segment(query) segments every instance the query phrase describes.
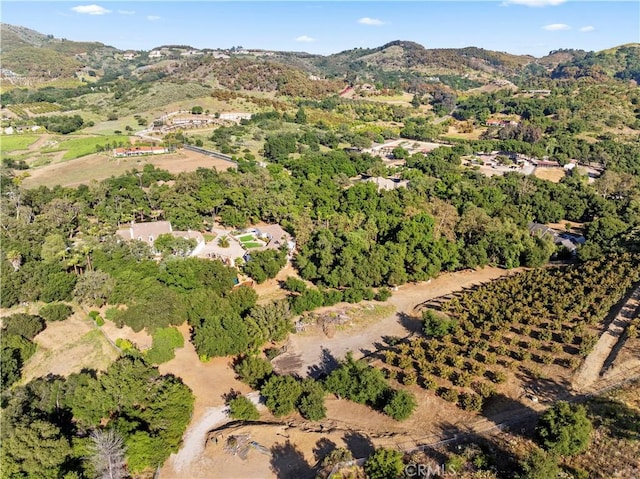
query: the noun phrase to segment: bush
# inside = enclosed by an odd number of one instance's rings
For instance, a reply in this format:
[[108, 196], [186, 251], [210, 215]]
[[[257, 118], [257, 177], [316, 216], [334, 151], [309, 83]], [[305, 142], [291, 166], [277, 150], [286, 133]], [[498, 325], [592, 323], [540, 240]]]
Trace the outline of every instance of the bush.
[[20, 313], [6, 317], [2, 319], [3, 324], [4, 334], [21, 336], [29, 340], [33, 339], [36, 335], [45, 329], [45, 321], [39, 316]]
[[247, 356], [237, 361], [234, 367], [235, 372], [238, 374], [240, 380], [248, 385], [255, 390], [259, 390], [272, 373], [273, 369], [270, 362], [257, 357]]
[[265, 404], [275, 416], [282, 416], [292, 412], [302, 393], [302, 386], [296, 379], [291, 376], [274, 376], [269, 378], [259, 392], [266, 398]]
[[557, 478], [560, 472], [557, 459], [555, 455], [536, 449], [527, 459], [522, 465], [523, 474], [520, 475], [520, 479], [542, 479]]
[[161, 364], [175, 358], [174, 348], [184, 347], [184, 336], [175, 328], [167, 327], [169, 328], [158, 328], [153, 334], [153, 339], [152, 348], [147, 351], [146, 356], [148, 361], [153, 364]]
[[73, 312], [72, 307], [66, 304], [62, 303], [54, 303], [45, 305], [41, 308], [39, 314], [47, 321], [61, 321], [67, 319]]
[[245, 420], [258, 420], [260, 415], [254, 403], [244, 396], [240, 395], [228, 401], [227, 405], [229, 409], [229, 416], [234, 419]]
[[562, 455], [574, 455], [583, 452], [587, 447], [589, 442], [592, 429], [592, 424], [587, 416], [586, 409], [580, 405], [571, 405], [565, 401], [561, 401], [556, 403], [543, 414], [536, 429], [537, 436], [545, 450]]
[[305, 418], [314, 421], [320, 420], [326, 417], [326, 409], [324, 402], [325, 392], [321, 384], [312, 379], [305, 379], [302, 384], [303, 391], [297, 404], [298, 409], [301, 415]]
[[383, 408], [383, 412], [399, 422], [410, 417], [417, 405], [415, 398], [412, 394], [404, 390], [397, 390], [392, 392], [391, 396], [385, 407]]
[[380, 288], [375, 295], [374, 298], [377, 301], [383, 302], [387, 300], [391, 297], [392, 293], [391, 292], [388, 288]]
[[364, 469], [366, 474], [369, 479], [394, 479], [399, 477], [403, 471], [404, 465], [402, 459], [402, 453], [394, 450], [380, 448], [376, 450], [367, 460], [364, 465]]
[[422, 318], [424, 325], [423, 327], [425, 335], [432, 337], [442, 337], [451, 332], [456, 328], [457, 322], [452, 319], [438, 316], [432, 310], [427, 310], [422, 313]]
[[306, 286], [305, 282], [297, 278], [293, 277], [288, 277], [284, 283], [283, 288], [291, 292], [301, 293], [306, 290]]

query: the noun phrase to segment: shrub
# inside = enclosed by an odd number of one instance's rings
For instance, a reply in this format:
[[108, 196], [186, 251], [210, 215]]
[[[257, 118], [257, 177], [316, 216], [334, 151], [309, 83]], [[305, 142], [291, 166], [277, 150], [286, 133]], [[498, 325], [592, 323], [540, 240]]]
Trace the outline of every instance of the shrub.
[[109, 307], [105, 312], [105, 319], [109, 320], [110, 321], [114, 321], [117, 316], [118, 310], [116, 307]]
[[298, 401], [297, 406], [300, 413], [304, 418], [315, 421], [321, 420], [326, 417], [326, 409], [324, 402], [325, 392], [321, 384], [311, 379], [305, 379], [302, 384], [303, 391]]
[[470, 393], [466, 393], [461, 396], [460, 401], [460, 405], [464, 410], [469, 411], [481, 411], [483, 404], [483, 400], [481, 396], [477, 394]]
[[39, 316], [20, 313], [6, 317], [2, 319], [3, 324], [4, 334], [21, 336], [29, 340], [33, 339], [36, 335], [45, 329], [45, 321]]
[[282, 416], [292, 412], [302, 393], [302, 385], [296, 379], [291, 376], [278, 376], [274, 375], [269, 378], [259, 392], [265, 397], [265, 404], [275, 416]]
[[237, 361], [234, 367], [235, 372], [238, 374], [239, 379], [249, 385], [254, 389], [258, 390], [266, 380], [272, 374], [273, 370], [272, 366], [270, 362], [260, 358], [251, 356], [247, 356]]
[[400, 476], [404, 467], [402, 459], [402, 453], [394, 450], [381, 448], [376, 450], [367, 460], [364, 465], [364, 469], [366, 474], [369, 479], [394, 479]]
[[527, 459], [522, 465], [523, 474], [519, 477], [522, 479], [542, 479], [557, 478], [560, 472], [557, 459], [555, 455], [536, 449]]
[[43, 306], [40, 310], [39, 315], [47, 321], [61, 321], [67, 319], [73, 312], [72, 307], [66, 304], [62, 303], [54, 303]]
[[184, 336], [175, 328], [167, 327], [169, 328], [157, 328], [153, 334], [153, 339], [152, 348], [147, 351], [146, 356], [148, 361], [153, 364], [161, 364], [175, 358], [174, 348], [184, 347]]
[[459, 393], [454, 389], [443, 388], [440, 392], [440, 396], [445, 400], [452, 403], [457, 403], [459, 398]]
[[301, 293], [306, 290], [306, 286], [305, 282], [297, 278], [293, 277], [288, 277], [283, 285], [284, 289], [292, 292]]
[[404, 420], [410, 417], [417, 405], [415, 397], [410, 393], [404, 390], [397, 390], [392, 392], [389, 400], [383, 409], [384, 413], [398, 421]]
[[378, 290], [374, 297], [375, 300], [378, 301], [383, 302], [387, 300], [391, 297], [392, 293], [391, 292], [388, 288], [383, 287]]
[[256, 407], [253, 402], [244, 396], [240, 395], [227, 402], [229, 416], [234, 419], [245, 420], [255, 420], [259, 419], [260, 415]]
[[565, 401], [561, 401], [556, 403], [543, 414], [536, 429], [537, 436], [544, 448], [549, 451], [557, 453], [561, 455], [574, 455], [583, 452], [587, 447], [589, 442], [592, 429], [592, 424], [587, 416], [586, 409], [580, 405], [571, 405]]

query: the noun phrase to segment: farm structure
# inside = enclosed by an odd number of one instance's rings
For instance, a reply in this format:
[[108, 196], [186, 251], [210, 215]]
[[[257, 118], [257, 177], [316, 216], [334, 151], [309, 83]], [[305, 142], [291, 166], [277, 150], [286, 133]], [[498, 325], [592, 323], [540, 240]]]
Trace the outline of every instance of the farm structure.
[[168, 153], [169, 149], [164, 147], [154, 146], [140, 146], [142, 147], [119, 148], [115, 148], [113, 151], [113, 157], [129, 157], [160, 154]]

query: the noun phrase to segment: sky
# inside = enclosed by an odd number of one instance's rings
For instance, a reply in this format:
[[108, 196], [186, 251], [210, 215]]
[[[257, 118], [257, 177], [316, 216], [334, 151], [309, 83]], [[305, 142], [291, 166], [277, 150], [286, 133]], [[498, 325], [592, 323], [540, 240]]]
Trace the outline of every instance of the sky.
[[394, 40], [414, 41], [428, 48], [457, 48], [471, 46], [517, 54], [528, 54], [540, 57], [552, 50], [570, 48], [596, 51], [631, 42], [640, 42], [640, 1], [505, 0], [465, 1], [359, 1], [347, 2], [332, 0], [310, 2], [293, 0], [285, 1], [143, 1], [135, 2], [90, 0], [86, 2], [3, 0], [0, 7], [1, 22], [23, 26], [60, 38], [78, 41], [98, 41], [121, 49], [148, 50], [161, 45], [188, 45], [198, 48], [229, 48], [233, 46], [274, 50], [303, 51], [325, 55], [359, 47], [368, 48], [377, 47]]

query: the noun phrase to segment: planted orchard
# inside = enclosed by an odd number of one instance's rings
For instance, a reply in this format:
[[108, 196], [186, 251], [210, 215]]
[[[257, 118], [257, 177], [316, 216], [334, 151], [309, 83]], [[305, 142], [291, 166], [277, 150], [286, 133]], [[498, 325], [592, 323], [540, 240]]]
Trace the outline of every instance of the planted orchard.
[[610, 310], [640, 278], [640, 259], [638, 255], [624, 254], [569, 267], [531, 270], [483, 285], [474, 290], [465, 292], [440, 304], [438, 309], [428, 309], [423, 312], [424, 336], [413, 338], [389, 348], [381, 355], [387, 375], [407, 385], [416, 384], [436, 392], [445, 400], [456, 403], [465, 410], [481, 410], [482, 401], [493, 394], [497, 385], [503, 383], [518, 369], [533, 377], [539, 377], [553, 365], [572, 372], [592, 350], [604, 328]]

